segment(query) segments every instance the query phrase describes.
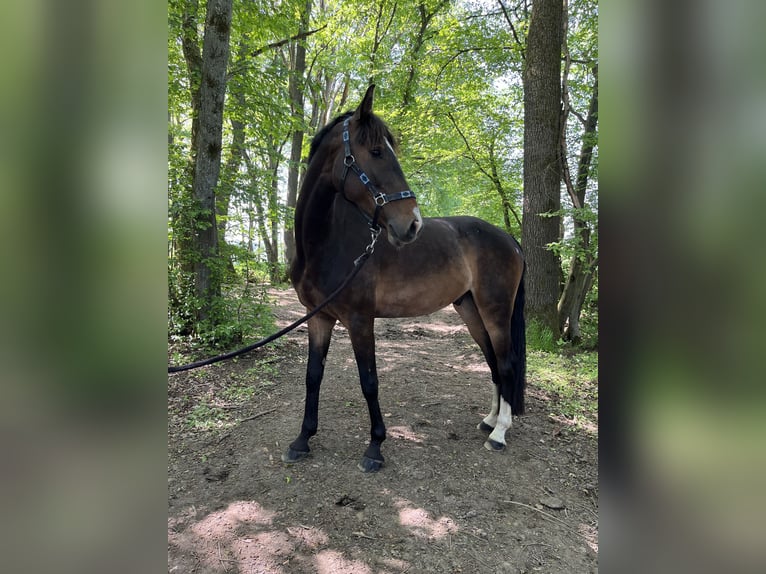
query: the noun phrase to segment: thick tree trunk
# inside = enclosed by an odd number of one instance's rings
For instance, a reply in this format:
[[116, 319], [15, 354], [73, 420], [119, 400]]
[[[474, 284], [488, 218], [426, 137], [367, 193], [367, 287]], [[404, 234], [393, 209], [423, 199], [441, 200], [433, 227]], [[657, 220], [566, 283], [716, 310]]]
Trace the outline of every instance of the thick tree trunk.
[[213, 268], [214, 259], [218, 256], [218, 231], [216, 223], [215, 189], [218, 182], [221, 162], [223, 112], [226, 87], [226, 71], [229, 53], [229, 44], [232, 8], [232, 0], [209, 0], [208, 5], [202, 55], [202, 73], [200, 85], [199, 135], [192, 193], [198, 209], [194, 230], [194, 247], [198, 259], [194, 264], [196, 296], [202, 301], [196, 317], [201, 321], [209, 318], [214, 297], [220, 294], [220, 277], [216, 278]]
[[[292, 212], [296, 205], [302, 155], [302, 149], [304, 134], [304, 83], [306, 50], [303, 41], [297, 39], [294, 49], [293, 63], [289, 81], [289, 90], [294, 126], [291, 138], [291, 147], [290, 162], [288, 168], [288, 185], [286, 203], [288, 213]], [[295, 239], [291, 221], [286, 221], [284, 236], [286, 261], [289, 267], [295, 255]], [[305, 10], [301, 16], [299, 33], [304, 33], [309, 29], [312, 0], [307, 0]]]
[[[182, 50], [187, 68], [189, 83], [189, 95], [191, 107], [191, 141], [189, 153], [189, 160], [186, 167], [183, 193], [184, 199], [191, 197], [195, 171], [198, 143], [200, 98], [200, 81], [202, 73], [202, 57], [199, 44], [198, 20], [199, 4], [198, 0], [185, 0], [183, 11], [181, 31], [181, 38]], [[172, 225], [174, 230], [173, 238], [178, 256], [177, 260], [180, 268], [190, 278], [194, 271], [193, 256], [194, 245], [191, 230], [193, 226], [193, 217], [192, 210], [187, 208], [174, 209]], [[186, 292], [186, 288], [182, 288], [182, 292]], [[192, 329], [190, 324], [187, 329]]]
[[190, 94], [192, 114], [191, 139], [191, 165], [194, 165], [197, 152], [199, 127], [200, 93], [200, 82], [202, 74], [202, 57], [199, 46], [198, 19], [199, 4], [197, 0], [186, 0], [184, 8], [182, 23], [182, 49], [187, 67], [189, 78]]
[[557, 307], [560, 291], [560, 259], [546, 246], [559, 240], [560, 217], [548, 215], [559, 211], [561, 172], [559, 157], [561, 86], [561, 58], [563, 5], [562, 0], [535, 0], [532, 8], [523, 76], [524, 92], [524, 187], [522, 244], [527, 262], [526, 283], [526, 316], [549, 327], [555, 336], [559, 334]]

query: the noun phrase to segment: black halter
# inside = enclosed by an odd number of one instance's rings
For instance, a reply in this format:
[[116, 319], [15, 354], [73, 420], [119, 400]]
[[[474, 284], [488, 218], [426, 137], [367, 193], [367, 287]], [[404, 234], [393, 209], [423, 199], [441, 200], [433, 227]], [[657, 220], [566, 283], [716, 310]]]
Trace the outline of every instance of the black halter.
[[370, 228], [374, 232], [379, 232], [378, 220], [380, 211], [384, 205], [393, 201], [410, 198], [415, 198], [415, 194], [409, 190], [402, 191], [390, 194], [386, 194], [377, 189], [366, 174], [357, 164], [354, 156], [351, 151], [350, 142], [350, 136], [348, 128], [351, 117], [347, 117], [343, 123], [343, 132], [342, 137], [344, 145], [344, 165], [345, 167], [341, 181], [341, 189], [343, 189], [349, 168], [356, 173], [360, 180], [368, 189], [373, 197], [376, 207], [372, 218], [363, 213], [368, 220]]

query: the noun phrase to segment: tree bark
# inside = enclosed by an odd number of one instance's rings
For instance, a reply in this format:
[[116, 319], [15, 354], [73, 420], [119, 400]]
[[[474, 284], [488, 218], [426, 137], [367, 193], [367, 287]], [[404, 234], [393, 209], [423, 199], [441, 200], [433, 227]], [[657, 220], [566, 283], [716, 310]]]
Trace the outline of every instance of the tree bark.
[[191, 138], [191, 160], [190, 164], [194, 167], [198, 144], [200, 97], [200, 82], [202, 74], [202, 57], [199, 46], [198, 19], [199, 4], [197, 0], [186, 0], [182, 20], [182, 49], [188, 72], [192, 115]]
[[[570, 271], [560, 300], [558, 304], [559, 327], [566, 339], [578, 344], [581, 339], [580, 324], [579, 319], [586, 295], [591, 285], [596, 266], [590, 250], [591, 229], [588, 223], [582, 220], [575, 211], [574, 220], [575, 236], [578, 242], [570, 264]], [[579, 208], [585, 206], [585, 197], [593, 151], [595, 144], [594, 136], [597, 126], [598, 104], [598, 70], [594, 68], [595, 81], [583, 132], [581, 151], [579, 157], [576, 183], [571, 191], [574, 207]]]
[[[305, 63], [306, 51], [305, 44], [301, 41], [295, 41], [293, 63], [289, 79], [289, 90], [293, 120], [293, 129], [291, 139], [291, 151], [288, 169], [288, 185], [286, 203], [288, 213], [292, 212], [296, 205], [302, 155], [302, 148], [305, 128], [304, 124], [305, 120], [303, 107], [304, 103]], [[295, 239], [291, 221], [288, 215], [285, 227], [284, 236], [286, 261], [289, 267], [295, 256]], [[300, 33], [308, 30], [312, 5], [312, 0], [306, 0], [305, 11], [301, 14]]]
[[548, 244], [559, 241], [560, 215], [551, 215], [559, 211], [561, 172], [559, 157], [561, 86], [561, 62], [563, 7], [562, 0], [534, 0], [531, 13], [523, 73], [524, 97], [524, 186], [522, 241], [527, 264], [526, 281], [526, 312], [528, 317], [550, 328], [554, 335], [559, 335], [557, 306], [560, 292], [560, 262], [555, 253], [548, 248]]
[[228, 60], [232, 10], [232, 0], [208, 0], [202, 55], [202, 64], [200, 88], [199, 133], [196, 152], [196, 161], [192, 191], [198, 210], [194, 228], [194, 247], [197, 258], [194, 266], [195, 278], [195, 292], [201, 303], [197, 316], [198, 322], [210, 318], [213, 299], [220, 294], [220, 273], [217, 278], [213, 268], [215, 259], [218, 255], [218, 231], [216, 223], [215, 189], [218, 182], [221, 160], [223, 112], [226, 87], [226, 71]]
[[[189, 96], [191, 107], [191, 140], [188, 161], [185, 168], [185, 176], [182, 196], [185, 201], [191, 197], [195, 171], [198, 143], [200, 99], [200, 81], [202, 73], [202, 59], [198, 26], [199, 0], [184, 0], [180, 38], [189, 81]], [[181, 270], [189, 279], [189, 295], [191, 287], [191, 278], [194, 272], [193, 254], [194, 244], [192, 231], [193, 225], [193, 211], [186, 206], [174, 209], [172, 216], [173, 238], [178, 256], [177, 260]], [[192, 325], [188, 325], [186, 330], [191, 330]], [[186, 287], [181, 290], [187, 292]]]

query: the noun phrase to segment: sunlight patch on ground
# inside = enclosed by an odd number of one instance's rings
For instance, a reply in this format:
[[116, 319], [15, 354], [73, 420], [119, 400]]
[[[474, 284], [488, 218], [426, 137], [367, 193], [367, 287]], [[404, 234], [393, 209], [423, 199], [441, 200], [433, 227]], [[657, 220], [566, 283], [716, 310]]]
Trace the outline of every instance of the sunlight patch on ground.
[[[372, 574], [370, 567], [362, 561], [348, 558], [340, 551], [323, 548], [330, 543], [330, 537], [323, 531], [314, 527], [300, 525], [290, 526], [283, 530], [273, 528], [273, 521], [277, 513], [264, 508], [256, 502], [238, 500], [222, 510], [211, 513], [181, 531], [183, 519], [168, 518], [168, 545], [195, 556], [208, 572], [223, 573], [235, 571], [268, 574], [284, 574], [295, 570], [316, 572], [320, 574]], [[192, 507], [185, 515], [191, 517], [195, 511]]]
[[387, 429], [387, 433], [389, 437], [411, 441], [419, 444], [423, 444], [426, 438], [424, 435], [415, 432], [410, 428], [406, 426], [392, 426]]
[[595, 435], [598, 433], [598, 429], [597, 425], [580, 416], [576, 416], [573, 418], [569, 418], [564, 416], [552, 414], [548, 417], [563, 427], [575, 427]]
[[595, 526], [582, 523], [578, 526], [578, 530], [588, 546], [594, 553], [598, 554], [598, 532]]
[[232, 532], [241, 525], [253, 524], [270, 525], [276, 513], [265, 509], [256, 502], [239, 501], [231, 504], [225, 509], [212, 513], [193, 526], [192, 530], [201, 537], [221, 537]]
[[430, 540], [435, 540], [444, 538], [449, 534], [455, 534], [458, 530], [458, 526], [450, 517], [443, 516], [436, 519], [432, 518], [429, 512], [422, 508], [417, 508], [410, 502], [405, 499], [397, 498], [394, 503], [399, 510], [399, 520], [401, 524], [412, 532], [415, 536]]
[[371, 568], [362, 561], [345, 558], [341, 552], [333, 550], [323, 550], [317, 554], [314, 558], [317, 574], [372, 574]]

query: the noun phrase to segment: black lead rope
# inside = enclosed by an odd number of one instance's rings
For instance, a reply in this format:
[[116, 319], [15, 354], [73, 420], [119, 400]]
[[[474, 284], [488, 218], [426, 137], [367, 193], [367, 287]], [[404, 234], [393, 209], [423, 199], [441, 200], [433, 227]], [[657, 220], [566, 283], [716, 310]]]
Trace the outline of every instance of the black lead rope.
[[321, 303], [311, 311], [288, 326], [264, 339], [240, 349], [210, 358], [181, 366], [168, 366], [168, 373], [175, 373], [194, 369], [226, 360], [249, 352], [265, 345], [288, 333], [310, 319], [319, 312], [333, 300], [351, 281], [357, 274], [368, 258], [372, 255], [380, 230], [371, 230], [372, 236], [371, 243], [366, 247], [364, 252], [354, 261], [354, 268], [339, 286]]

